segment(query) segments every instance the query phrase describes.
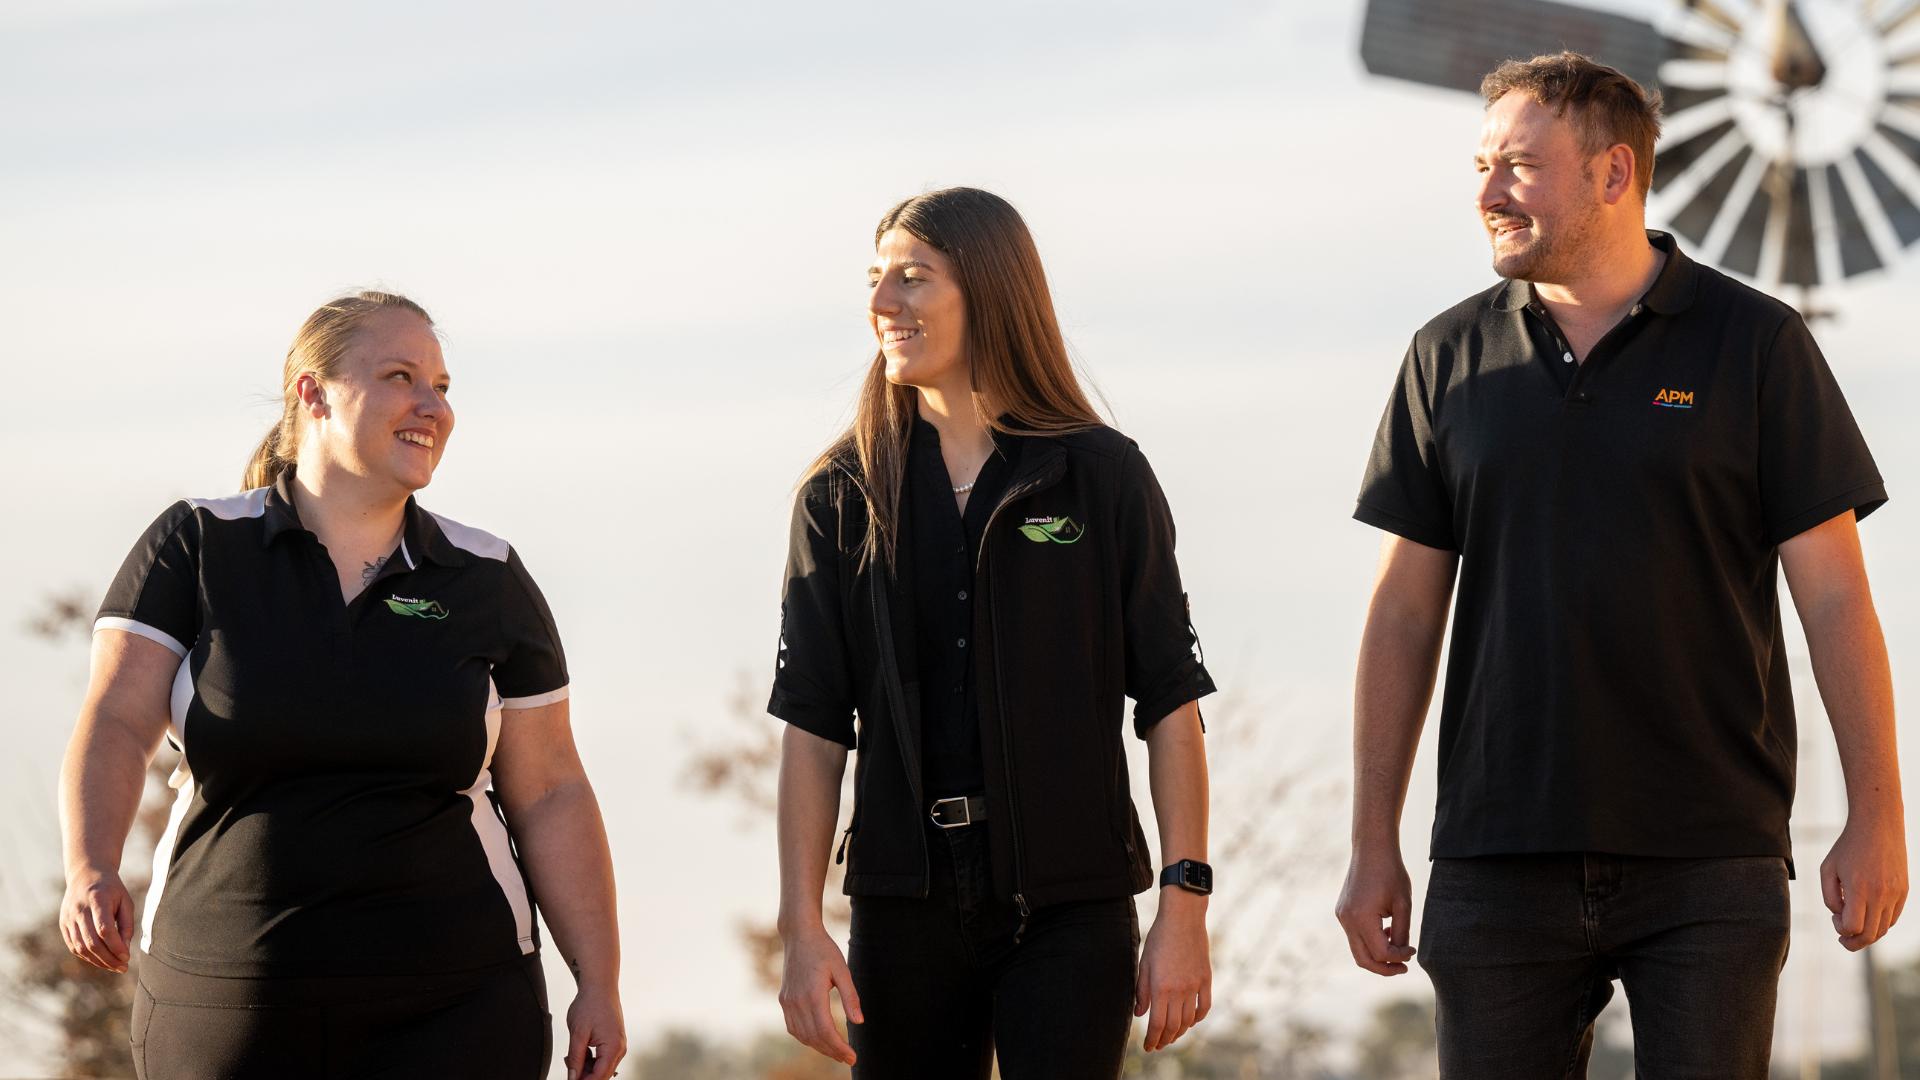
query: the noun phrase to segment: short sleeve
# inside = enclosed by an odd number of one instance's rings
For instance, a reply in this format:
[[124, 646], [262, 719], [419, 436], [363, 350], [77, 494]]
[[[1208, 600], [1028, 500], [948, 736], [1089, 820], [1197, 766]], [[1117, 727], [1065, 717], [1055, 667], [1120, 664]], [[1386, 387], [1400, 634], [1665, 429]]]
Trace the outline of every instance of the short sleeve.
[[1882, 478], [1833, 374], [1800, 315], [1790, 313], [1776, 335], [1766, 361], [1759, 392], [1759, 486], [1765, 542], [1775, 546], [1849, 509], [1862, 519], [1887, 500]]
[[1143, 738], [1154, 725], [1184, 704], [1214, 692], [1216, 688], [1203, 663], [1175, 556], [1175, 526], [1165, 496], [1151, 467], [1136, 446], [1130, 445], [1121, 463], [1118, 524], [1122, 628], [1124, 636], [1125, 694], [1135, 701], [1134, 723], [1136, 734]]
[[1416, 341], [1408, 350], [1375, 437], [1354, 517], [1362, 522], [1432, 548], [1457, 552], [1452, 504], [1438, 458], [1430, 396]]
[[505, 638], [504, 659], [493, 666], [492, 677], [504, 709], [531, 709], [567, 699], [569, 683], [564, 654], [555, 622], [544, 597], [514, 549], [507, 549], [506, 571], [511, 580], [502, 599], [502, 626]]
[[772, 691], [767, 709], [771, 715], [821, 738], [850, 747], [856, 746], [855, 704], [848, 646], [845, 638], [842, 608], [840, 508], [833, 496], [837, 482], [825, 469], [809, 481], [796, 499], [791, 521], [781, 612], [779, 645]]
[[199, 636], [200, 625], [198, 536], [192, 506], [184, 500], [168, 508], [150, 525], [130, 551], [106, 593], [94, 623], [95, 632], [108, 629], [121, 630], [152, 640], [184, 659]]

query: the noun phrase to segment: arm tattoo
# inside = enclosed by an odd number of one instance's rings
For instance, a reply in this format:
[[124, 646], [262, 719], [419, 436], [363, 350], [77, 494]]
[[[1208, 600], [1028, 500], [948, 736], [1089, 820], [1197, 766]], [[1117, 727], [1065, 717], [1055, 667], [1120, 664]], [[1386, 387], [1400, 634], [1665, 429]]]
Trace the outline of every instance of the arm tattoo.
[[374, 561], [365, 562], [362, 576], [363, 586], [371, 583], [391, 556], [383, 556]]

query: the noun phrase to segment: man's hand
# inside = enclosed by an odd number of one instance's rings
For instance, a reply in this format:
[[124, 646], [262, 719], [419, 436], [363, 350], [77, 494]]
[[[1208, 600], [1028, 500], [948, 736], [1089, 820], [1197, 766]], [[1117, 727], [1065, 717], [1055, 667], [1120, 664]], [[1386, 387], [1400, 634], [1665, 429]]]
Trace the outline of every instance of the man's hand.
[[1150, 1015], [1142, 1049], [1151, 1052], [1167, 1048], [1205, 1017], [1211, 1009], [1211, 976], [1210, 949], [1205, 922], [1206, 897], [1174, 886], [1162, 890], [1159, 911], [1146, 939], [1137, 976], [1134, 1016]]
[[788, 1033], [798, 1041], [825, 1056], [849, 1066], [855, 1064], [855, 1054], [832, 1017], [829, 992], [837, 987], [849, 1022], [865, 1022], [850, 972], [840, 948], [821, 927], [791, 937], [785, 944], [783, 981], [779, 996]]
[[1411, 883], [1398, 850], [1364, 851], [1356, 846], [1334, 914], [1345, 930], [1354, 960], [1363, 969], [1385, 976], [1404, 974], [1416, 951], [1410, 947]]
[[1884, 936], [1900, 916], [1908, 890], [1904, 826], [1897, 816], [1862, 822], [1851, 817], [1820, 869], [1822, 893], [1842, 945], [1851, 952], [1862, 950]]

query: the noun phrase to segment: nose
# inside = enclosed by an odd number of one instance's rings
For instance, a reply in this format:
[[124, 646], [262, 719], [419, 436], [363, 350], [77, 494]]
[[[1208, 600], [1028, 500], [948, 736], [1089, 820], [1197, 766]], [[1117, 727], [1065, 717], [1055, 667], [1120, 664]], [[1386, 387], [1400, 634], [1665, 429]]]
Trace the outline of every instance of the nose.
[[900, 312], [900, 289], [893, 275], [884, 275], [870, 288], [868, 307], [871, 316], [890, 316]]
[[1508, 180], [1503, 174], [1503, 170], [1497, 166], [1489, 169], [1481, 175], [1476, 195], [1476, 205], [1481, 214], [1485, 215], [1508, 204]]
[[415, 413], [423, 419], [438, 419], [450, 414], [450, 408], [441, 392], [427, 380], [421, 380], [417, 385], [415, 397]]

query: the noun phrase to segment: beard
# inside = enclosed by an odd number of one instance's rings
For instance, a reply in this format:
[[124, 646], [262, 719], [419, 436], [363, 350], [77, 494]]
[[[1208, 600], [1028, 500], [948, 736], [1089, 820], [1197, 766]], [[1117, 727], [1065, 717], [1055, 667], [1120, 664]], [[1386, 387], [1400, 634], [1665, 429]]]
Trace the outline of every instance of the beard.
[[1593, 240], [1600, 228], [1600, 205], [1591, 202], [1574, 210], [1564, 220], [1546, 225], [1536, 216], [1510, 215], [1507, 220], [1518, 218], [1525, 221], [1530, 235], [1524, 244], [1510, 245], [1503, 249], [1498, 239], [1491, 236], [1494, 272], [1503, 278], [1559, 284], [1580, 276], [1594, 256]]

